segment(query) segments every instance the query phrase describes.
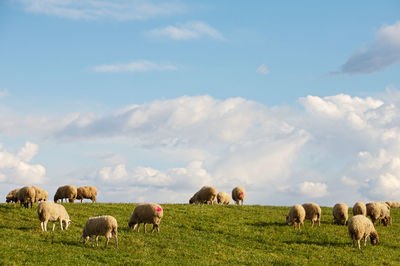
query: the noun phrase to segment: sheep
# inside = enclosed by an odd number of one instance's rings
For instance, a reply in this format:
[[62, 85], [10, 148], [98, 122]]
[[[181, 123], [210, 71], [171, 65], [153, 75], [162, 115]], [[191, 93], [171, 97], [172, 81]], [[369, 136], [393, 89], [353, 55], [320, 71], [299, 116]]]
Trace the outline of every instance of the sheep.
[[55, 203], [48, 201], [43, 201], [41, 202], [40, 202], [37, 208], [38, 217], [41, 223], [41, 227], [42, 231], [47, 231], [47, 225], [48, 221], [49, 221], [53, 222], [53, 225], [52, 231], [54, 231], [55, 227], [55, 223], [54, 222], [58, 221], [59, 221], [61, 229], [62, 230], [64, 230], [63, 227], [63, 221], [65, 224], [65, 231], [66, 229], [67, 230], [71, 222], [70, 218], [64, 206], [60, 204]]
[[35, 190], [35, 202], [46, 201], [48, 200], [48, 192], [42, 188], [36, 187], [38, 186], [33, 186], [33, 187]]
[[95, 187], [91, 186], [82, 186], [84, 187], [79, 187], [77, 190], [77, 195], [76, 199], [80, 199], [82, 204], [83, 200], [84, 199], [91, 199], [93, 204], [94, 203], [97, 202], [97, 195], [98, 191]]
[[200, 204], [213, 204], [215, 201], [217, 195], [217, 191], [216, 188], [209, 186], [203, 186], [199, 191], [195, 193], [193, 197], [189, 200], [190, 205], [191, 204], [195, 203], [195, 204], [199, 203]]
[[370, 240], [372, 245], [376, 245], [379, 241], [378, 233], [375, 229], [373, 224], [368, 218], [363, 215], [354, 215], [350, 220], [348, 226], [348, 231], [350, 236], [353, 241], [353, 247], [355, 247], [355, 243], [357, 240], [358, 245], [358, 249], [360, 249], [360, 241], [363, 237], [364, 239], [364, 246], [366, 246], [367, 238], [370, 237]]
[[400, 208], [400, 202], [386, 201], [386, 204], [390, 206], [392, 208]]
[[23, 204], [25, 208], [28, 208], [29, 206], [29, 202], [31, 205], [31, 209], [33, 206], [33, 202], [34, 204], [36, 194], [35, 189], [31, 186], [25, 186], [18, 190], [17, 195], [17, 200], [20, 201], [21, 206]]
[[367, 214], [366, 205], [362, 202], [356, 202], [353, 207], [352, 212], [353, 210], [353, 214], [354, 216], [357, 215], [361, 215], [366, 216]]
[[305, 219], [310, 219], [313, 228], [314, 225], [314, 222], [318, 221], [318, 225], [320, 228], [321, 213], [322, 215], [321, 209], [319, 205], [315, 203], [305, 203], [302, 205], [305, 210], [306, 214]]
[[298, 204], [295, 204], [290, 210], [287, 216], [286, 217], [286, 223], [288, 224], [292, 223], [295, 230], [297, 224], [299, 231], [300, 229], [300, 225], [302, 224], [304, 228], [304, 221], [306, 214], [306, 212], [303, 206]]
[[104, 235], [106, 239], [105, 245], [104, 247], [106, 248], [111, 237], [114, 237], [115, 241], [115, 248], [118, 248], [118, 227], [117, 220], [112, 216], [107, 215], [103, 216], [92, 217], [87, 220], [83, 228], [82, 235], [84, 245], [91, 237], [92, 239], [92, 248], [94, 245], [94, 236], [96, 236], [96, 246], [98, 246], [98, 239], [99, 235]]
[[375, 220], [379, 220], [380, 224], [382, 222], [386, 227], [390, 220], [390, 224], [392, 223], [390, 215], [390, 208], [385, 204], [381, 202], [372, 202], [366, 204], [367, 215], [371, 218], [373, 224], [375, 224]]
[[344, 225], [347, 225], [348, 217], [348, 206], [344, 203], [338, 203], [334, 205], [332, 213], [333, 213], [334, 221], [334, 223], [341, 224], [342, 219], [344, 221]]
[[163, 216], [163, 210], [161, 206], [157, 204], [153, 203], [142, 203], [144, 204], [139, 204], [134, 210], [129, 220], [128, 225], [133, 231], [137, 226], [137, 232], [139, 232], [139, 229], [140, 223], [144, 223], [144, 233], [146, 233], [146, 223], [153, 224], [152, 234], [156, 228], [158, 234], [160, 232], [159, 227], [159, 225]]
[[224, 192], [219, 192], [217, 195], [217, 200], [218, 204], [220, 204], [229, 205], [231, 201], [231, 199], [230, 195]]
[[245, 198], [245, 191], [243, 187], [237, 186], [239, 187], [235, 187], [232, 191], [232, 199], [236, 202], [236, 206], [237, 204], [238, 206], [240, 201], [242, 206]]
[[17, 203], [18, 201], [17, 194], [19, 190], [19, 188], [15, 189], [9, 192], [6, 197], [6, 202], [8, 203], [13, 202]]
[[61, 203], [62, 202], [64, 198], [69, 199], [69, 203], [73, 203], [77, 196], [77, 190], [75, 186], [69, 185], [65, 185], [67, 186], [62, 186], [58, 188], [54, 196], [54, 202], [58, 202], [59, 199], [61, 199]]

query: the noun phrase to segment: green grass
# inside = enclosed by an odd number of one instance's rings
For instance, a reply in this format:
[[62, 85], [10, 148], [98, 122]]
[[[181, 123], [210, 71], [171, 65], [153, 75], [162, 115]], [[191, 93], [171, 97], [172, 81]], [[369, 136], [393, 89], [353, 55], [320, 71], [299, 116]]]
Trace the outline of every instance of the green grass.
[[[310, 228], [310, 222], [306, 220], [306, 228], [299, 231], [283, 223], [290, 207], [254, 206], [233, 206], [164, 204], [164, 217], [160, 226], [161, 234], [143, 234], [142, 227], [140, 233], [128, 230], [128, 220], [136, 204], [101, 204], [81, 203], [67, 204], [65, 206], [73, 222], [67, 231], [61, 231], [58, 223], [54, 232], [42, 232], [35, 209], [26, 209], [14, 204], [0, 204], [0, 265], [38, 264], [43, 265], [56, 264], [66, 265], [81, 264], [186, 264], [286, 264], [346, 264], [357, 265], [366, 264], [370, 265], [377, 264], [400, 264], [399, 239], [400, 227], [400, 209], [392, 209], [393, 226], [376, 226], [381, 242], [376, 246], [371, 246], [369, 242], [359, 250], [353, 248], [345, 226], [333, 225], [332, 220], [331, 208], [322, 208], [323, 213], [321, 227]], [[113, 238], [110, 240], [108, 248], [104, 249], [104, 237], [99, 238], [99, 247], [92, 248], [88, 242], [85, 246], [80, 239], [82, 228], [88, 217], [107, 214], [114, 216], [119, 224], [118, 234], [119, 240], [119, 248], [115, 250]], [[48, 223], [48, 228], [52, 229], [52, 224]], [[152, 226], [148, 225], [148, 232]]]

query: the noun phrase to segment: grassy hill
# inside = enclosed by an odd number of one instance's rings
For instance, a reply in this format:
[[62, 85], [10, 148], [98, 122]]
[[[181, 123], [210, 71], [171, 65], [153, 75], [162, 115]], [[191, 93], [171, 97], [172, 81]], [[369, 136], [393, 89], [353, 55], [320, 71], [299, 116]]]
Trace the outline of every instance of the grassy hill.
[[[101, 204], [81, 203], [70, 204], [66, 203], [65, 206], [73, 222], [67, 231], [61, 231], [57, 223], [55, 232], [42, 233], [35, 209], [26, 209], [14, 204], [0, 204], [0, 264], [60, 264], [64, 265], [83, 264], [232, 264], [382, 264], [400, 264], [400, 255], [398, 247], [400, 246], [400, 209], [392, 209], [393, 227], [376, 226], [381, 242], [376, 246], [371, 246], [369, 242], [360, 250], [353, 248], [345, 226], [333, 225], [332, 220], [331, 208], [322, 208], [323, 213], [321, 227], [310, 228], [310, 222], [307, 220], [305, 230], [297, 231], [284, 223], [289, 207], [256, 206], [208, 206], [169, 204], [164, 204], [164, 217], [160, 226], [161, 234], [145, 234], [132, 231], [128, 229], [128, 220], [136, 204]], [[113, 215], [119, 223], [119, 248], [115, 250], [113, 238], [104, 250], [104, 237], [99, 238], [99, 247], [92, 248], [89, 243], [84, 245], [80, 238], [83, 226], [88, 217], [107, 214]], [[50, 222], [48, 228], [53, 228]], [[148, 230], [153, 226], [148, 225]]]

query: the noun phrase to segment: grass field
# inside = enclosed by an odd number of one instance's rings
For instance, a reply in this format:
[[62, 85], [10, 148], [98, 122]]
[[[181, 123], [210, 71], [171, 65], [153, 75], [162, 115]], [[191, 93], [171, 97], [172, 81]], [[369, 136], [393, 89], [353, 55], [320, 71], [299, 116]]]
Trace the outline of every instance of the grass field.
[[[322, 226], [311, 228], [308, 220], [304, 229], [297, 231], [284, 223], [289, 207], [258, 206], [236, 206], [163, 204], [164, 216], [160, 226], [161, 234], [148, 233], [129, 231], [128, 220], [136, 204], [103, 204], [79, 203], [71, 204], [65, 203], [66, 208], [73, 222], [67, 231], [61, 231], [58, 223], [54, 232], [42, 232], [35, 208], [26, 209], [14, 204], [0, 204], [0, 265], [25, 264], [47, 265], [100, 264], [236, 264], [351, 264], [355, 265], [368, 264], [400, 264], [400, 209], [392, 209], [393, 226], [376, 226], [381, 242], [376, 246], [371, 246], [369, 242], [360, 250], [353, 248], [345, 226], [333, 225], [332, 220], [331, 208], [322, 208]], [[99, 247], [91, 247], [88, 242], [85, 246], [80, 239], [83, 226], [88, 217], [107, 214], [114, 216], [119, 224], [118, 234], [119, 240], [119, 248], [115, 250], [113, 238], [104, 250], [104, 237], [99, 238]], [[47, 227], [52, 228], [51, 222]], [[148, 230], [153, 226], [148, 225]]]

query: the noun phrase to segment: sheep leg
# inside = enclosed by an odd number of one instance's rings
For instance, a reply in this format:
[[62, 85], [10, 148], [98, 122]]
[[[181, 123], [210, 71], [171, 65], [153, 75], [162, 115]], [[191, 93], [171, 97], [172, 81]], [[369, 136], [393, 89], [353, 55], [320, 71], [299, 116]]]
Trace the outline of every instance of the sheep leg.
[[96, 247], [98, 247], [98, 240], [99, 236], [97, 234], [96, 239]]
[[48, 232], [47, 231], [47, 225], [48, 221], [44, 221], [44, 231]]
[[364, 236], [364, 246], [366, 246], [367, 240], [367, 236]]
[[44, 222], [41, 222], [41, 228], [43, 232], [44, 230]]
[[62, 219], [58, 220], [60, 221], [60, 225], [62, 232], [63, 230], [63, 226]]
[[137, 225], [137, 232], [139, 232], [140, 223], [137, 223], [136, 225], [135, 223], [134, 230]]
[[110, 236], [109, 238], [108, 234], [106, 237], [106, 240], [104, 248], [106, 248], [108, 244]]
[[54, 232], [55, 227], [55, 223], [54, 222], [52, 223], [53, 225], [52, 231]]
[[113, 236], [115, 240], [115, 248], [118, 248], [118, 238], [116, 233], [114, 233]]
[[94, 247], [94, 236], [91, 236], [92, 247]]
[[143, 228], [144, 226], [144, 233], [146, 233], [146, 224], [145, 222]]
[[358, 249], [360, 249], [360, 240], [361, 239], [357, 240], [358, 244]]

